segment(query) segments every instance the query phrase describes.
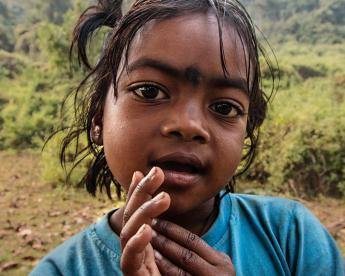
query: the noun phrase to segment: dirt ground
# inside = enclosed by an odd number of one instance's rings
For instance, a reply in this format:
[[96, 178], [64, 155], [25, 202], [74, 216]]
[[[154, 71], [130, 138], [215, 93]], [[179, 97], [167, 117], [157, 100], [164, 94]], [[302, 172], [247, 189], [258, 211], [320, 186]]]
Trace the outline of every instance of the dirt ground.
[[[28, 153], [19, 153], [0, 152], [0, 200], [0, 275], [27, 275], [42, 257], [67, 238], [84, 228], [109, 210], [115, 207], [116, 203], [103, 198], [99, 199], [92, 198], [83, 191], [71, 189], [53, 189], [51, 184], [47, 183], [41, 179], [40, 159], [38, 154]], [[323, 224], [336, 232], [335, 238], [345, 258], [345, 229], [338, 230], [335, 224], [345, 219], [345, 202], [340, 200], [325, 198], [309, 201], [293, 198], [300, 201], [313, 211]]]

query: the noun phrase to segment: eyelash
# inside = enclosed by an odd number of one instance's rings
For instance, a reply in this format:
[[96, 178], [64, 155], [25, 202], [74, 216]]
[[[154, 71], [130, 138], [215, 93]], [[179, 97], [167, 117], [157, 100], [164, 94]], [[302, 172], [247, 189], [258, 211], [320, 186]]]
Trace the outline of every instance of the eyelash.
[[[224, 100], [223, 100], [211, 104], [209, 107], [213, 112], [222, 117], [235, 118], [243, 116], [247, 114], [242, 110], [243, 109], [236, 104], [235, 104], [230, 101]], [[216, 105], [221, 106], [227, 108], [223, 114], [221, 111], [216, 112], [218, 111], [215, 110]], [[236, 113], [237, 114], [231, 115], [231, 114], [234, 110]]]
[[[164, 92], [163, 89], [155, 85], [151, 84], [142, 84], [142, 85], [134, 87], [130, 89], [136, 96], [147, 101], [152, 101], [156, 100], [167, 99], [169, 98], [167, 94], [167, 93]], [[156, 96], [152, 97], [153, 98], [147, 97], [142, 93], [149, 92], [147, 91], [141, 91], [139, 90], [151, 89], [153, 88], [157, 93]], [[163, 94], [158, 98], [157, 99], [157, 95], [160, 95], [159, 94]], [[142, 94], [139, 94], [140, 93]]]
[[[163, 89], [153, 84], [141, 84], [141, 85], [131, 88], [130, 91], [132, 92], [138, 97], [143, 100], [150, 102], [156, 101], [157, 100], [168, 99], [169, 97], [166, 92], [163, 91]], [[223, 100], [216, 102], [212, 103], [209, 107], [212, 112], [217, 114], [219, 116], [223, 117], [234, 118], [243, 116], [247, 114], [242, 109], [242, 108], [228, 100]], [[225, 111], [226, 114], [222, 114], [222, 112], [217, 112], [216, 110], [217, 104], [218, 106], [222, 105], [223, 109], [224, 107], [229, 109]], [[153, 94], [153, 97], [149, 97], [149, 95], [145, 95], [142, 93], [148, 92], [149, 88], [153, 93], [152, 89], [154, 89], [155, 94]], [[234, 110], [237, 113], [233, 115], [228, 115]], [[157, 98], [158, 94], [159, 95], [161, 96]], [[145, 90], [147, 91], [142, 91]]]

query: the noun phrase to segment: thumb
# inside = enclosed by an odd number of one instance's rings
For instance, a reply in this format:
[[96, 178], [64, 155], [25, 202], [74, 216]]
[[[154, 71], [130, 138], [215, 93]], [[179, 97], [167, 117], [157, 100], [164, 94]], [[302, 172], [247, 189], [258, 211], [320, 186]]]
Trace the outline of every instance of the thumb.
[[[152, 229], [149, 225], [143, 224], [139, 229], [136, 234], [129, 239], [126, 245], [123, 250], [120, 264], [123, 275], [131, 276], [140, 275], [148, 275], [148, 266], [147, 259], [150, 254], [147, 250], [150, 244], [152, 237]], [[152, 260], [154, 264], [154, 261], [153, 252], [152, 254]], [[150, 251], [153, 251], [152, 246]]]

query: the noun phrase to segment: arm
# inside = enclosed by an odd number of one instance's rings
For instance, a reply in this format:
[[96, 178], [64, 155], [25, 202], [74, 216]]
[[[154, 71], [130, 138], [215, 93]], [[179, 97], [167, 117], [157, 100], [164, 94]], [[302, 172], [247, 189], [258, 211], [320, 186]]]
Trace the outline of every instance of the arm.
[[61, 276], [63, 275], [53, 261], [47, 260], [43, 260], [30, 272], [29, 276], [52, 275], [50, 276]]

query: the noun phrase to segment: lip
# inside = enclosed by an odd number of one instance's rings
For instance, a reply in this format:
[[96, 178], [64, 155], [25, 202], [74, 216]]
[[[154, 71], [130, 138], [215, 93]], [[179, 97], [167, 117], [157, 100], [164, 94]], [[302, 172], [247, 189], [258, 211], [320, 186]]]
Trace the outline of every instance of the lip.
[[[160, 157], [151, 162], [153, 166], [161, 167], [164, 173], [165, 178], [163, 185], [173, 187], [178, 187], [185, 188], [193, 185], [199, 180], [206, 171], [206, 167], [204, 163], [197, 156], [193, 154], [189, 154], [178, 152], [174, 152], [176, 153], [167, 154]], [[197, 169], [197, 172], [180, 171], [163, 168], [159, 165], [167, 162], [176, 162], [182, 164], [187, 164], [192, 166]]]

